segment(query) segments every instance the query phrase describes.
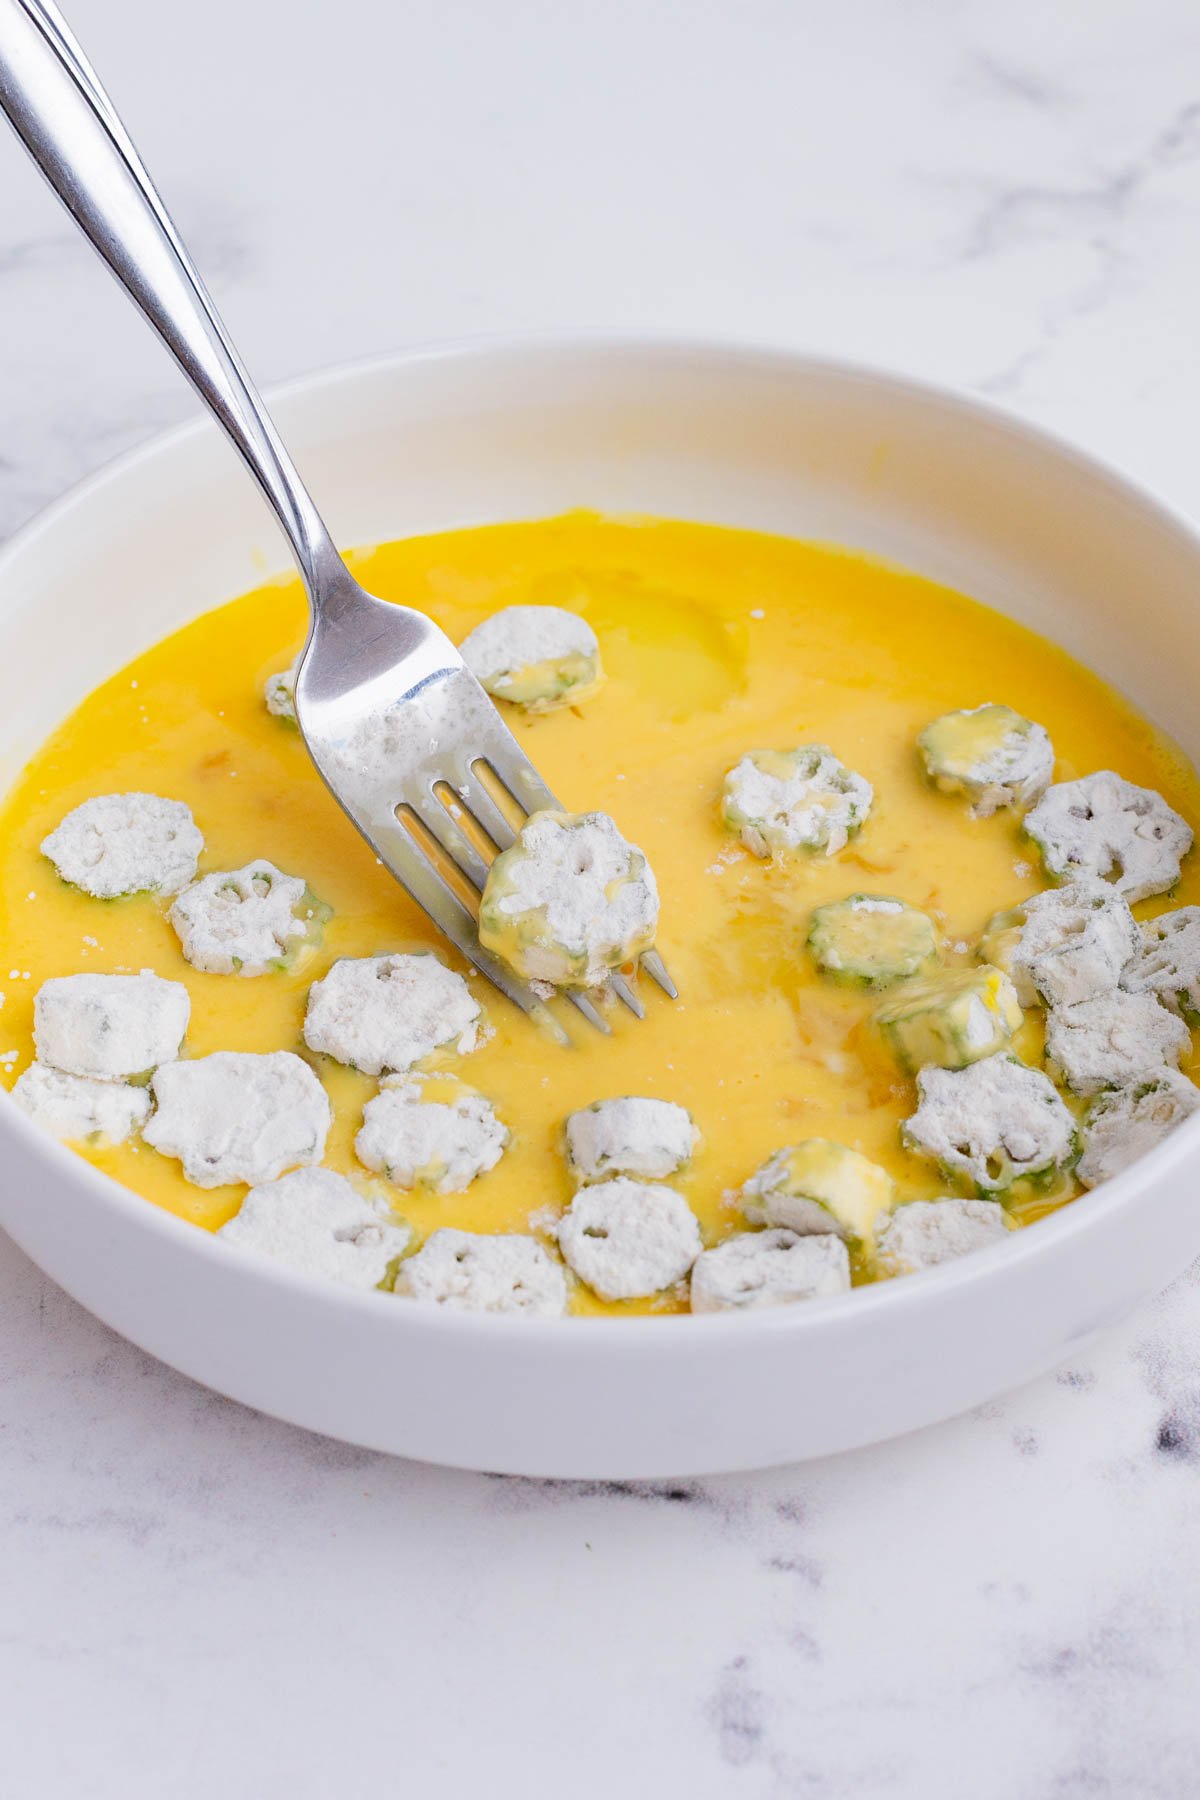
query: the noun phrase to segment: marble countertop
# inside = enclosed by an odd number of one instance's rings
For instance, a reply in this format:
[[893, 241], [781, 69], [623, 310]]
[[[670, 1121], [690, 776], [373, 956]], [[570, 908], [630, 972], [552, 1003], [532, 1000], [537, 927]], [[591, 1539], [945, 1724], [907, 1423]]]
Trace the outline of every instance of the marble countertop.
[[[1194, 1800], [1200, 1724], [1195, 1701], [1200, 1648], [1200, 1276], [1194, 1270], [1077, 1364], [973, 1415], [894, 1444], [783, 1472], [674, 1484], [547, 1484], [439, 1471], [353, 1450], [256, 1416], [157, 1366], [89, 1317], [0, 1242], [0, 1693], [3, 1789], [53, 1800], [313, 1799], [396, 1789], [419, 1796], [649, 1794], [818, 1800]], [[1200, 12], [1187, 0], [1010, 1], [766, 0], [342, 0], [211, 0], [168, 34], [149, 0], [75, 0], [70, 16], [128, 118], [251, 365], [265, 382], [415, 340], [546, 325], [674, 327], [834, 351], [990, 394], [1116, 461], [1182, 509], [1199, 514]], [[111, 456], [192, 410], [189, 395], [11, 144], [0, 141], [0, 533]]]

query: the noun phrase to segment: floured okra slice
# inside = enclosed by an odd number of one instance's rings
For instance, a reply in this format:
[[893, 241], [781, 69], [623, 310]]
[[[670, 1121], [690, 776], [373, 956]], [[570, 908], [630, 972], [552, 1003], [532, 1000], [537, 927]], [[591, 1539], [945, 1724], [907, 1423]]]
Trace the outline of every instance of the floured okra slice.
[[900, 1128], [905, 1147], [936, 1162], [945, 1174], [968, 1178], [982, 1197], [1009, 1196], [1019, 1186], [1046, 1187], [1072, 1166], [1079, 1146], [1076, 1122], [1046, 1074], [1020, 1063], [1015, 1056], [1000, 1053], [962, 1069], [925, 1068], [918, 1076], [919, 1108]]
[[548, 1317], [561, 1316], [566, 1312], [567, 1292], [563, 1269], [534, 1237], [520, 1234], [477, 1234], [449, 1228], [434, 1231], [419, 1251], [400, 1263], [393, 1290], [399, 1296], [456, 1311], [521, 1314]]
[[565, 1144], [569, 1171], [581, 1185], [624, 1174], [644, 1180], [664, 1180], [687, 1165], [699, 1141], [699, 1133], [688, 1110], [674, 1103], [645, 1097], [622, 1097], [596, 1102], [571, 1114], [565, 1122]]
[[994, 1201], [946, 1197], [931, 1201], [911, 1201], [897, 1206], [879, 1225], [876, 1238], [877, 1261], [887, 1273], [895, 1275], [917, 1272], [958, 1258], [1005, 1238], [1010, 1226], [1003, 1207]]
[[615, 1301], [646, 1297], [672, 1286], [687, 1275], [703, 1247], [698, 1220], [682, 1196], [670, 1187], [618, 1177], [610, 1181], [580, 1188], [558, 1224], [557, 1237], [564, 1259], [575, 1274], [605, 1300]]
[[1002, 971], [985, 965], [977, 968], [953, 970], [908, 982], [875, 1011], [874, 1018], [880, 1033], [902, 1067], [912, 1074], [929, 1065], [956, 1069], [985, 1058], [1006, 1047], [1023, 1018], [1014, 985]]
[[1151, 994], [1134, 994], [1118, 989], [1072, 1006], [1052, 1007], [1048, 1015], [1045, 1050], [1048, 1069], [1077, 1095], [1091, 1095], [1106, 1087], [1124, 1086], [1155, 1075], [1166, 1065], [1177, 1065], [1192, 1043], [1186, 1025]]
[[747, 753], [726, 776], [720, 813], [727, 828], [738, 835], [752, 853], [763, 858], [794, 853], [835, 855], [864, 824], [875, 798], [871, 784], [842, 763], [827, 745], [810, 743], [789, 751], [758, 750]]
[[439, 1194], [463, 1193], [478, 1176], [495, 1167], [511, 1138], [507, 1127], [499, 1120], [490, 1101], [452, 1075], [418, 1076], [385, 1077], [378, 1094], [366, 1104], [354, 1147], [361, 1163], [403, 1188], [425, 1187]]
[[264, 684], [263, 696], [267, 712], [289, 724], [296, 725], [295, 696], [295, 686], [299, 662], [298, 657], [291, 665], [268, 676]]
[[253, 977], [291, 969], [302, 951], [318, 946], [331, 909], [318, 900], [302, 879], [285, 874], [266, 859], [258, 859], [237, 870], [208, 873], [179, 894], [168, 914], [188, 963], [207, 972]]
[[464, 978], [444, 965], [431, 951], [338, 960], [309, 991], [303, 1034], [308, 1047], [368, 1074], [403, 1072], [440, 1047], [466, 1054], [476, 1049], [482, 1033], [482, 1013]]
[[102, 1080], [124, 1080], [149, 1075], [157, 1066], [177, 1058], [189, 1023], [191, 999], [182, 983], [167, 981], [148, 970], [136, 975], [85, 974], [53, 978], [43, 983], [34, 1000], [34, 1039], [40, 1061], [72, 1074]]
[[71, 810], [39, 846], [66, 882], [97, 898], [114, 898], [143, 893], [174, 894], [193, 880], [204, 841], [186, 804], [143, 792], [131, 792], [94, 797]]
[[928, 972], [938, 961], [938, 946], [933, 922], [925, 913], [892, 896], [857, 894], [819, 907], [813, 913], [807, 944], [819, 968], [833, 979], [844, 984], [869, 989], [881, 989]]
[[320, 1162], [331, 1123], [331, 1106], [319, 1079], [302, 1059], [291, 1052], [264, 1053], [217, 1052], [194, 1060], [166, 1063], [156, 1071], [151, 1084], [157, 1109], [143, 1131], [144, 1140], [162, 1153], [179, 1159], [186, 1179], [204, 1188], [240, 1182], [254, 1185], [272, 1181], [291, 1168]]
[[1182, 1017], [1192, 1029], [1200, 1028], [1200, 907], [1191, 904], [1143, 923], [1136, 949], [1122, 976], [1122, 986], [1135, 993], [1150, 992]]
[[120, 1144], [145, 1124], [150, 1112], [150, 1096], [147, 1088], [109, 1079], [102, 1080], [71, 1074], [36, 1060], [22, 1073], [12, 1090], [12, 1098], [37, 1125], [61, 1141], [95, 1146]]
[[543, 810], [530, 816], [513, 845], [494, 858], [479, 906], [479, 940], [527, 979], [568, 987], [590, 987], [601, 983], [613, 969], [631, 962], [654, 945], [660, 901], [654, 876], [642, 852], [625, 839], [607, 813], [570, 814]]
[[1108, 883], [1086, 875], [1066, 885], [1039, 893], [1009, 912], [992, 916], [981, 940], [979, 952], [1010, 975], [1022, 1006], [1048, 1004], [1067, 1005], [1113, 990], [1121, 980], [1122, 972], [1139, 943], [1139, 933], [1127, 901]]
[[1046, 869], [1061, 880], [1089, 874], [1110, 882], [1131, 903], [1168, 890], [1179, 879], [1181, 858], [1192, 847], [1192, 829], [1156, 791], [1134, 785], [1111, 771], [1102, 771], [1051, 787], [1023, 822], [1026, 832], [1039, 846]]
[[691, 1271], [690, 1302], [692, 1313], [752, 1310], [849, 1292], [851, 1284], [849, 1257], [843, 1240], [833, 1232], [803, 1235], [780, 1228], [738, 1234], [700, 1255]]
[[303, 1168], [249, 1189], [238, 1212], [216, 1234], [222, 1241], [300, 1273], [326, 1278], [347, 1286], [366, 1289], [379, 1287], [410, 1241], [411, 1229], [381, 1201], [362, 1196], [346, 1177], [324, 1168]]
[[943, 793], [964, 794], [971, 802], [975, 817], [989, 817], [1002, 807], [1029, 807], [1043, 794], [1053, 775], [1054, 749], [1046, 730], [1005, 705], [988, 703], [975, 708], [947, 713], [926, 726], [917, 739], [919, 758], [928, 780]]
[[477, 626], [459, 646], [465, 662], [487, 692], [535, 714], [585, 702], [599, 692], [604, 680], [598, 641], [591, 627], [578, 615], [560, 607], [545, 605], [506, 606]]
[[1167, 1068], [1152, 1078], [1126, 1087], [1101, 1091], [1091, 1102], [1083, 1118], [1083, 1151], [1076, 1169], [1080, 1179], [1090, 1189], [1110, 1180], [1163, 1140], [1174, 1128], [1200, 1109], [1200, 1090], [1181, 1072]]
[[876, 1218], [893, 1204], [894, 1185], [887, 1171], [858, 1152], [828, 1139], [810, 1139], [774, 1153], [743, 1186], [740, 1201], [747, 1220], [804, 1234], [834, 1233], [851, 1242], [869, 1242]]

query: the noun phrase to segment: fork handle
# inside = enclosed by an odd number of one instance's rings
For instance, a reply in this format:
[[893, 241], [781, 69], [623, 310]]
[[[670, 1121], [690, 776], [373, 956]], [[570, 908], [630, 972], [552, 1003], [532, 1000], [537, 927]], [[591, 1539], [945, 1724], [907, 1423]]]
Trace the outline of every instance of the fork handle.
[[0, 105], [34, 161], [86, 236], [159, 336], [234, 445], [270, 503], [294, 553], [315, 612], [322, 592], [345, 570], [332, 539], [284, 447], [117, 112], [52, 0], [0, 0]]

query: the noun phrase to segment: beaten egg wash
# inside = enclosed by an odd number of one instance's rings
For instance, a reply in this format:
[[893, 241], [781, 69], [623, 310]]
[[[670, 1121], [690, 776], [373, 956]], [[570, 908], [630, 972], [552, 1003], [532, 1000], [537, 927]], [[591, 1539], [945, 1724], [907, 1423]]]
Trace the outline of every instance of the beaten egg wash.
[[[487, 1233], [546, 1229], [572, 1196], [561, 1145], [565, 1115], [598, 1099], [634, 1094], [675, 1101], [691, 1111], [703, 1141], [676, 1186], [696, 1212], [709, 1245], [741, 1225], [734, 1191], [773, 1151], [808, 1138], [832, 1138], [887, 1167], [905, 1198], [949, 1192], [934, 1168], [902, 1151], [898, 1131], [916, 1096], [868, 1022], [880, 997], [835, 986], [819, 974], [804, 944], [814, 907], [862, 891], [893, 895], [934, 916], [946, 966], [970, 966], [984, 921], [1047, 884], [1012, 812], [981, 819], [922, 780], [913, 744], [938, 714], [1000, 700], [1048, 727], [1060, 782], [1105, 767], [1158, 791], [1190, 820], [1200, 817], [1198, 781], [1181, 754], [1105, 684], [1051, 644], [960, 594], [846, 551], [689, 523], [619, 521], [584, 515], [415, 538], [353, 555], [350, 566], [368, 591], [427, 610], [456, 642], [501, 605], [553, 603], [583, 615], [598, 636], [608, 681], [582, 705], [535, 717], [506, 706], [505, 719], [567, 809], [608, 811], [650, 860], [662, 894], [659, 945], [681, 991], [674, 1005], [644, 980], [645, 1022], [612, 1007], [609, 1039], [582, 1026], [563, 1050], [473, 975], [493, 1035], [474, 1054], [433, 1058], [490, 1098], [513, 1139], [499, 1163], [458, 1196], [386, 1190], [420, 1237], [444, 1224]], [[4, 851], [0, 906], [0, 1079], [9, 1088], [32, 1057], [32, 996], [49, 976], [149, 969], [187, 985], [193, 1005], [186, 1054], [291, 1049], [310, 1055], [335, 1108], [325, 1164], [377, 1188], [352, 1148], [374, 1080], [304, 1050], [301, 1030], [308, 988], [338, 958], [433, 947], [462, 967], [342, 814], [310, 764], [297, 730], [265, 710], [262, 685], [303, 643], [307, 611], [297, 581], [270, 583], [201, 617], [133, 661], [81, 704], [27, 767], [0, 814]], [[202, 973], [186, 963], [160, 897], [97, 901], [61, 882], [38, 846], [69, 809], [95, 794], [139, 789], [186, 802], [206, 839], [201, 873], [264, 858], [303, 880], [332, 911], [321, 945], [288, 971], [250, 978]], [[722, 777], [750, 749], [785, 749], [818, 740], [874, 785], [875, 807], [861, 832], [838, 855], [760, 861], [720, 823]], [[191, 1187], [176, 1162], [136, 1142], [81, 1153], [148, 1200], [211, 1230], [235, 1214], [245, 1189]], [[610, 1305], [578, 1285], [575, 1312], [676, 1311], [678, 1297]], [[1025, 1223], [1078, 1191], [1071, 1178], [1015, 1213]], [[1172, 905], [1200, 900], [1200, 874], [1189, 860]], [[1015, 1048], [1034, 1059], [1042, 1026], [1028, 1018]]]

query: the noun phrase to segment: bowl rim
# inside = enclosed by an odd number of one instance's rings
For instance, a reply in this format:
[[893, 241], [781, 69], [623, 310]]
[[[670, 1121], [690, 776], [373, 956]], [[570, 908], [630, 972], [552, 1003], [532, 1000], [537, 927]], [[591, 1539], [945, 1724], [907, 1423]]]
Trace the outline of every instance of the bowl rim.
[[[583, 328], [475, 334], [354, 358], [273, 384], [262, 391], [272, 408], [401, 370], [431, 366], [563, 358], [668, 359], [823, 374], [845, 383], [882, 388], [957, 417], [971, 427], [1002, 431], [1063, 462], [1151, 515], [1200, 558], [1200, 530], [1144, 484], [1000, 402], [873, 364], [780, 344], [682, 331], [594, 330]], [[744, 1336], [846, 1329], [868, 1312], [899, 1315], [933, 1294], [1020, 1279], [1019, 1270], [1129, 1208], [1145, 1183], [1167, 1175], [1200, 1147], [1199, 1112], [1116, 1177], [996, 1244], [956, 1261], [856, 1289], [852, 1308], [843, 1294], [789, 1306], [709, 1314], [646, 1314], [620, 1318], [571, 1316], [569, 1341], [576, 1348], [605, 1339], [613, 1352], [692, 1352], [696, 1331]], [[392, 1316], [398, 1329], [428, 1327], [464, 1339], [519, 1333], [563, 1345], [562, 1319], [399, 1306], [388, 1291], [356, 1289], [293, 1270], [226, 1245], [216, 1234], [154, 1204], [45, 1133], [14, 1104], [0, 1112], [0, 1136], [10, 1131], [65, 1181], [78, 1183], [112, 1214], [223, 1268], [323, 1303], [330, 1310], [372, 1308]], [[0, 592], [14, 564], [31, 555], [82, 504], [172, 449], [219, 432], [215, 421], [203, 413], [159, 432], [111, 458], [42, 507], [0, 546]]]

